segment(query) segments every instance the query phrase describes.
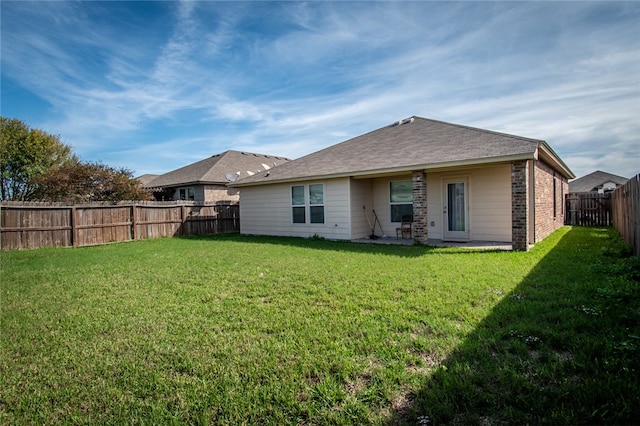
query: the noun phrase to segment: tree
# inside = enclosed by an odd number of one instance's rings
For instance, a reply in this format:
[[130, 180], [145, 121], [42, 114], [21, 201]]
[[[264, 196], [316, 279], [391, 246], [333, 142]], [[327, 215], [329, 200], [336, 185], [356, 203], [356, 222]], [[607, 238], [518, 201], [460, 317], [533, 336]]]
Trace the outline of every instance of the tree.
[[98, 163], [82, 163], [72, 152], [70, 146], [63, 144], [58, 137], [36, 129], [31, 129], [20, 120], [0, 117], [1, 122], [0, 133], [0, 173], [1, 185], [0, 200], [85, 202], [94, 201], [147, 200], [153, 199], [150, 192], [142, 188], [139, 182], [132, 177], [132, 172], [123, 168], [115, 168]]
[[30, 129], [26, 124], [19, 120], [0, 117], [0, 200], [28, 200], [32, 198], [35, 187], [34, 182], [35, 178], [44, 175], [54, 168], [59, 167], [70, 161], [76, 160], [69, 146], [61, 142], [58, 136], [52, 135], [37, 129]]
[[152, 194], [141, 186], [140, 182], [133, 178], [131, 171], [123, 168], [116, 168], [98, 163], [84, 163], [76, 160], [68, 162], [56, 168], [45, 174], [38, 176], [35, 180], [36, 189], [33, 196], [42, 201], [80, 202], [103, 201], [139, 200], [153, 200]]

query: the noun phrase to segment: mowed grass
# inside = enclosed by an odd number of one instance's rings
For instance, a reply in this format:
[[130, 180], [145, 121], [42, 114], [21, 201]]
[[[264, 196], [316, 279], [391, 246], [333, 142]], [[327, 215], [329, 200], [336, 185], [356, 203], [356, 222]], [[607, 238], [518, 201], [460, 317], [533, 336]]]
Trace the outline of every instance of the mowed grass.
[[1, 253], [0, 424], [538, 424], [635, 423], [640, 412], [640, 317], [639, 264], [612, 229], [563, 228], [527, 253], [440, 248], [369, 245], [315, 240], [233, 236], [163, 239], [77, 249], [47, 249]]

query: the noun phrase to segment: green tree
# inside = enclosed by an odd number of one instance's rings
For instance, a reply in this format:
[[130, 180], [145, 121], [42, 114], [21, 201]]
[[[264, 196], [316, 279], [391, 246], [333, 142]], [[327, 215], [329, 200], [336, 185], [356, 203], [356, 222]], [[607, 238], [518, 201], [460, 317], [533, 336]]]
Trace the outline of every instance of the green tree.
[[69, 146], [61, 142], [58, 136], [52, 135], [37, 129], [32, 129], [23, 122], [17, 119], [11, 119], [0, 117], [0, 200], [32, 200], [35, 189], [35, 179], [68, 162], [77, 160]]
[[138, 200], [153, 200], [152, 194], [141, 186], [140, 182], [133, 178], [131, 171], [123, 168], [116, 168], [98, 163], [84, 163], [76, 160], [68, 162], [51, 170], [47, 173], [39, 176], [35, 180], [36, 188], [34, 192], [34, 198], [43, 201], [78, 202], [105, 201]]

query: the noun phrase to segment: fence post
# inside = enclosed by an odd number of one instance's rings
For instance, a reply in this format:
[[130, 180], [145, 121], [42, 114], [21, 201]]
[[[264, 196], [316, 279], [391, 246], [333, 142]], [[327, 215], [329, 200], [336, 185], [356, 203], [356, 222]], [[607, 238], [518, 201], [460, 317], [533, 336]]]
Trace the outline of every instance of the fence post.
[[70, 216], [71, 228], [71, 239], [72, 245], [73, 247], [77, 247], [79, 243], [78, 241], [77, 218], [76, 214], [77, 214], [75, 205], [73, 206], [72, 206], [70, 211], [71, 217]]
[[132, 203], [131, 208], [131, 212], [132, 230], [131, 234], [132, 238], [134, 241], [138, 239], [137, 224], [138, 220], [137, 215], [137, 205]]
[[181, 221], [180, 234], [183, 235], [187, 235], [186, 232], [185, 225], [186, 227], [187, 216], [187, 212], [186, 205], [182, 204], [181, 207]]

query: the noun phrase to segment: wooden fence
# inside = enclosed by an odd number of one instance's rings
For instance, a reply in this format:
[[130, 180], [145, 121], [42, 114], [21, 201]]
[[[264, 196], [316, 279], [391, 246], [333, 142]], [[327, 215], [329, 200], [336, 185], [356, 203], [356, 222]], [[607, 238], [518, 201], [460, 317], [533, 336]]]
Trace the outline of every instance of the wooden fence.
[[57, 203], [36, 203], [2, 202], [0, 206], [0, 249], [4, 250], [37, 248], [48, 246], [72, 246], [77, 247], [152, 238], [167, 237], [182, 235], [204, 235], [239, 232], [239, 206], [235, 204], [201, 204], [193, 202], [168, 202], [100, 203], [68, 205]]
[[613, 192], [612, 199], [613, 223], [614, 227], [619, 231], [625, 241], [633, 247], [635, 256], [640, 256], [640, 173], [632, 178], [624, 185], [618, 188]]
[[575, 192], [573, 193], [568, 193], [565, 198], [566, 207], [565, 214], [565, 225], [592, 226], [612, 226], [611, 192], [602, 194], [590, 192]]

